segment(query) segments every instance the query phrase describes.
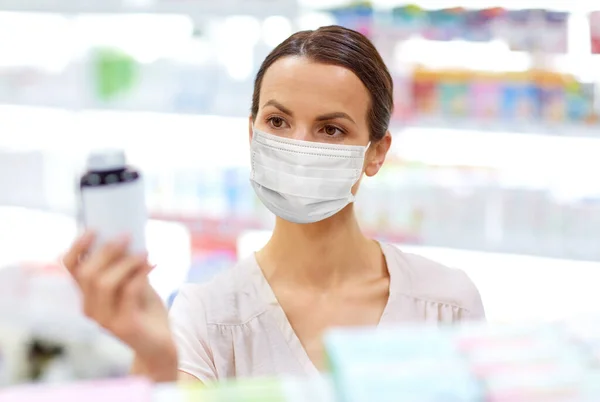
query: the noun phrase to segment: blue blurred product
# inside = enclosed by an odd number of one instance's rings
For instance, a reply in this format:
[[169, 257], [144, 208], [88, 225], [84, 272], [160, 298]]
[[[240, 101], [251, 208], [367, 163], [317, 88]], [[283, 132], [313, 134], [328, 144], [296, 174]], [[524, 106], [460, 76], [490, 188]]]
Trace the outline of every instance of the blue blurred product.
[[254, 199], [255, 195], [249, 182], [250, 172], [248, 167], [233, 167], [225, 170], [224, 177], [224, 191], [230, 217], [238, 219], [247, 220], [253, 218], [255, 207]]
[[225, 168], [223, 175], [223, 179], [224, 191], [227, 204], [228, 211], [234, 216], [238, 216], [238, 207], [241, 187], [238, 181], [238, 176], [236, 168]]
[[228, 205], [227, 195], [223, 188], [225, 171], [219, 167], [207, 167], [202, 169], [202, 173], [196, 175], [195, 187], [198, 203], [201, 204], [201, 216], [213, 218], [224, 218], [230, 216], [230, 212]]
[[527, 73], [518, 73], [514, 74], [507, 74], [504, 81], [501, 86], [502, 96], [500, 118], [508, 123], [526, 121], [535, 121], [539, 118], [540, 108], [540, 92], [538, 88]]
[[406, 39], [416, 34], [420, 34], [424, 28], [427, 22], [426, 13], [423, 9], [415, 5], [408, 5], [406, 6], [396, 7], [387, 13], [377, 13], [376, 16], [377, 21], [376, 28], [379, 30], [381, 26], [386, 31], [381, 34], [392, 37], [392, 38], [401, 40]]
[[430, 40], [447, 41], [463, 37], [464, 23], [466, 15], [465, 9], [456, 7], [458, 8], [434, 10], [428, 12], [428, 23], [423, 33], [423, 37]]
[[394, 328], [340, 330], [329, 333], [325, 341], [326, 348], [333, 380], [342, 402], [360, 402], [375, 401], [382, 402], [413, 401], [474, 401], [482, 394], [476, 381], [470, 373], [467, 366], [445, 331], [441, 331], [436, 327], [424, 328]]
[[504, 10], [500, 8], [492, 8], [494, 9], [474, 10], [465, 11], [464, 24], [462, 33], [464, 40], [476, 42], [484, 42], [494, 40], [494, 23], [500, 18], [504, 12]]
[[364, 2], [358, 2], [347, 6], [334, 8], [327, 11], [334, 17], [336, 25], [340, 25], [357, 31], [368, 37], [371, 37], [374, 14], [373, 7], [370, 2], [366, 1]]

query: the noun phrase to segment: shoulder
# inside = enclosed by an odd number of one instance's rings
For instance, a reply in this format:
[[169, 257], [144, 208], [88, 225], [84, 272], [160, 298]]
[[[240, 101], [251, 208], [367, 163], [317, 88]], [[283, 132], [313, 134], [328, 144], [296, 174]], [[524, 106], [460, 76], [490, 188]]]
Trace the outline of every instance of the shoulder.
[[241, 325], [264, 312], [267, 308], [261, 296], [261, 273], [253, 256], [239, 261], [235, 266], [217, 275], [208, 282], [199, 284], [185, 284], [180, 289], [171, 309], [187, 310], [188, 319], [204, 320], [207, 325]]
[[483, 318], [484, 314], [480, 293], [475, 285], [465, 272], [459, 269], [449, 267], [419, 255], [403, 252], [397, 246], [389, 245], [382, 245], [387, 256], [389, 269], [394, 269], [400, 278], [398, 282], [401, 291], [414, 298], [442, 304], [452, 305], [462, 309], [475, 318]]

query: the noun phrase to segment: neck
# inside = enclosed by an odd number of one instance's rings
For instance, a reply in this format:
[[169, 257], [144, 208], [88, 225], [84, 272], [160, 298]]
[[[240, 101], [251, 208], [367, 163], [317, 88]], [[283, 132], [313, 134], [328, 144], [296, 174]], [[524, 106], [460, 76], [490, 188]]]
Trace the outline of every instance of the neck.
[[381, 252], [377, 244], [363, 235], [356, 219], [352, 203], [336, 215], [323, 221], [311, 224], [294, 224], [278, 218], [271, 239], [263, 249], [257, 253], [257, 257], [267, 277], [293, 281], [295, 283], [318, 287], [329, 287], [342, 282], [349, 277], [355, 275], [359, 272], [374, 268], [370, 257]]

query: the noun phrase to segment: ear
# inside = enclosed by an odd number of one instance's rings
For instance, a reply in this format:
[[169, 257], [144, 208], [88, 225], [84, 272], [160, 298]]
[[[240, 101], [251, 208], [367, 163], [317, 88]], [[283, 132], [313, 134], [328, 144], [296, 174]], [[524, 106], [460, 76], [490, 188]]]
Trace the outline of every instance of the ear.
[[249, 143], [251, 143], [253, 135], [253, 127], [254, 123], [253, 118], [250, 114], [249, 119], [249, 123], [248, 127], [249, 131]]
[[372, 145], [370, 149], [368, 150], [365, 163], [365, 174], [370, 177], [371, 177], [377, 174], [381, 168], [386, 158], [387, 154], [390, 149], [392, 140], [391, 134], [388, 130], [384, 137], [380, 140]]

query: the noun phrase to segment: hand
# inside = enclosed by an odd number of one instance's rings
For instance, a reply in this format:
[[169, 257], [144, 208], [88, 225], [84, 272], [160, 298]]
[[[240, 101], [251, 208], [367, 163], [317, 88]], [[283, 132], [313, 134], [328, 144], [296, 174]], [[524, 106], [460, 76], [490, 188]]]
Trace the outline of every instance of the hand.
[[134, 350], [136, 358], [155, 381], [173, 381], [177, 375], [177, 355], [169, 325], [167, 310], [159, 296], [149, 283], [147, 276], [152, 269], [147, 260], [147, 255], [131, 255], [127, 253], [128, 240], [124, 238], [105, 245], [97, 251], [88, 255], [94, 239], [93, 233], [86, 233], [73, 244], [63, 259], [64, 264], [77, 283], [82, 293], [83, 301], [83, 310], [86, 316], [95, 321]]

